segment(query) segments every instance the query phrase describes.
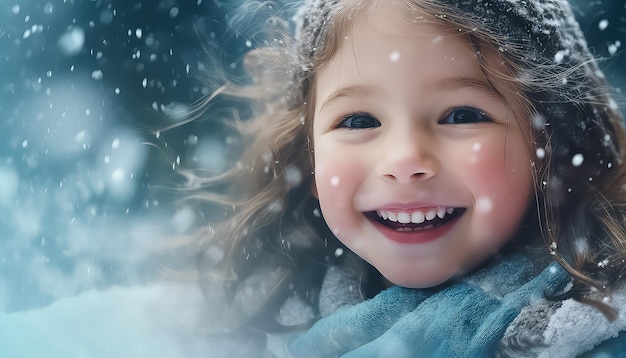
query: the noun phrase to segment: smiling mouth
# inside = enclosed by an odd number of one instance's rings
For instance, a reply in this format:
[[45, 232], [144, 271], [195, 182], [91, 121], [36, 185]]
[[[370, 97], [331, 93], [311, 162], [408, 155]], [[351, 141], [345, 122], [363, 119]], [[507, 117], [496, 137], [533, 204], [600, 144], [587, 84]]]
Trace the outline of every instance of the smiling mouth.
[[369, 220], [379, 223], [385, 227], [398, 232], [418, 232], [433, 229], [442, 226], [460, 216], [465, 212], [466, 208], [438, 208], [425, 211], [418, 211], [404, 212], [380, 210], [376, 211], [366, 212], [365, 215]]

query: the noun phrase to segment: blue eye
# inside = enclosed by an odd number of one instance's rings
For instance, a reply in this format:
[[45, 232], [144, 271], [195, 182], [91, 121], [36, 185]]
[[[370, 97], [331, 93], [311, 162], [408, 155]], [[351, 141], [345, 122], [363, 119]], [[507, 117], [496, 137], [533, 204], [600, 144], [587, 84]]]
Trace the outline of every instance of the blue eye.
[[340, 122], [338, 123], [337, 128], [360, 129], [365, 129], [379, 127], [381, 126], [381, 123], [375, 118], [371, 115], [366, 113], [355, 113], [344, 116]]
[[473, 123], [488, 122], [492, 121], [490, 117], [484, 112], [476, 108], [464, 106], [465, 107], [459, 107], [452, 110], [441, 119], [437, 122], [440, 124], [466, 124]]

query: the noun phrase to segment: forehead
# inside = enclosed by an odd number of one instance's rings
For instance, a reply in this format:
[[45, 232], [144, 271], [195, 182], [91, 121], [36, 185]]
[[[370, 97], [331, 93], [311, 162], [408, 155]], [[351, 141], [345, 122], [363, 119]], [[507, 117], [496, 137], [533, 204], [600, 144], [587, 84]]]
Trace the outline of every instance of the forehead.
[[[361, 77], [369, 71], [375, 73], [378, 66], [399, 60], [412, 62], [417, 66], [422, 60], [422, 54], [439, 50], [441, 62], [421, 63], [422, 66], [447, 65], [451, 74], [462, 72], [473, 72], [476, 77], [481, 76], [509, 105], [525, 105], [523, 98], [519, 98], [521, 91], [515, 83], [512, 73], [504, 56], [496, 49], [496, 45], [486, 40], [474, 31], [469, 31], [460, 23], [432, 15], [426, 9], [413, 5], [408, 5], [409, 1], [374, 1], [365, 6], [358, 6], [354, 9], [341, 8], [334, 12], [328, 36], [336, 35], [329, 45], [333, 48], [326, 48], [326, 60], [318, 62], [314, 86], [319, 89], [320, 76], [328, 78], [328, 67], [341, 68], [341, 71], [329, 76], [337, 81], [341, 75], [352, 72]], [[392, 40], [386, 42], [378, 41], [376, 46], [373, 45], [375, 36]], [[405, 76], [397, 80], [406, 80]]]
[[368, 31], [387, 36], [410, 39], [428, 37], [432, 39], [434, 46], [446, 39], [453, 39], [459, 47], [464, 48], [473, 47], [470, 38], [477, 37], [469, 35], [479, 33], [475, 27], [469, 27], [461, 21], [438, 15], [438, 12], [422, 2], [414, 2], [406, 0], [392, 1], [357, 1], [347, 0], [341, 2], [329, 15], [329, 20], [325, 25], [325, 39], [322, 52], [327, 55], [319, 57], [318, 68], [322, 66], [332, 57], [346, 47], [345, 45], [355, 39], [365, 40], [361, 34]]
[[390, 4], [368, 12], [357, 18], [352, 18], [352, 26], [338, 45], [332, 56], [319, 68], [317, 75], [317, 88], [351, 85], [361, 83], [399, 85], [416, 78], [426, 84], [440, 80], [444, 73], [458, 76], [470, 74], [476, 78], [483, 75], [473, 47], [467, 36], [429, 19], [423, 18], [408, 22], [400, 6]]
[[[382, 2], [372, 1], [367, 7], [361, 6], [351, 9], [345, 5], [333, 12], [326, 27], [326, 41], [317, 54], [316, 68], [317, 76], [326, 68], [339, 61], [354, 67], [359, 71], [365, 68], [358, 68], [357, 62], [364, 63], [383, 64], [389, 61], [395, 61], [402, 57], [404, 61], [416, 61], [421, 53], [444, 47], [447, 52], [446, 59], [451, 60], [457, 59], [456, 63], [449, 62], [454, 66], [478, 66], [475, 49], [466, 32], [450, 26], [434, 16], [428, 14], [420, 8], [409, 8], [405, 1]], [[386, 44], [386, 40], [375, 42], [374, 39], [390, 39]]]

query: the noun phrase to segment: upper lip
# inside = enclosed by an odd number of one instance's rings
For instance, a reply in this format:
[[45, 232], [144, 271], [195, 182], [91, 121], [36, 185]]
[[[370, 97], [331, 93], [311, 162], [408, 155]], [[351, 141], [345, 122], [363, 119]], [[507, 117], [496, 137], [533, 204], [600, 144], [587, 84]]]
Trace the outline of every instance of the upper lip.
[[414, 202], [412, 203], [390, 203], [384, 204], [373, 209], [368, 211], [375, 211], [379, 210], [390, 211], [412, 211], [421, 210], [419, 211], [428, 210], [442, 208], [459, 208], [459, 206], [455, 205], [440, 204], [428, 203], [422, 203]]

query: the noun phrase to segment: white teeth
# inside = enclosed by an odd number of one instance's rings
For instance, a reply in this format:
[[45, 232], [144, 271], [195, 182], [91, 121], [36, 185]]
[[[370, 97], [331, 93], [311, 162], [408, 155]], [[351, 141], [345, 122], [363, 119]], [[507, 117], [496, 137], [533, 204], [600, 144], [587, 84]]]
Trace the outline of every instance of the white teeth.
[[455, 209], [451, 208], [440, 207], [434, 210], [430, 210], [426, 212], [421, 211], [407, 212], [394, 212], [381, 210], [377, 211], [378, 216], [385, 220], [393, 222], [398, 222], [404, 224], [412, 223], [416, 224], [420, 224], [434, 219], [437, 217], [443, 219], [446, 215], [454, 213]]
[[417, 211], [411, 214], [411, 222], [416, 224], [420, 224], [424, 222], [425, 218], [424, 214], [421, 212]]
[[399, 212], [397, 215], [398, 222], [406, 224], [411, 222], [411, 215], [407, 213], [403, 212]]
[[443, 219], [446, 214], [446, 209], [444, 208], [439, 208], [437, 211], [437, 216], [441, 219]]

